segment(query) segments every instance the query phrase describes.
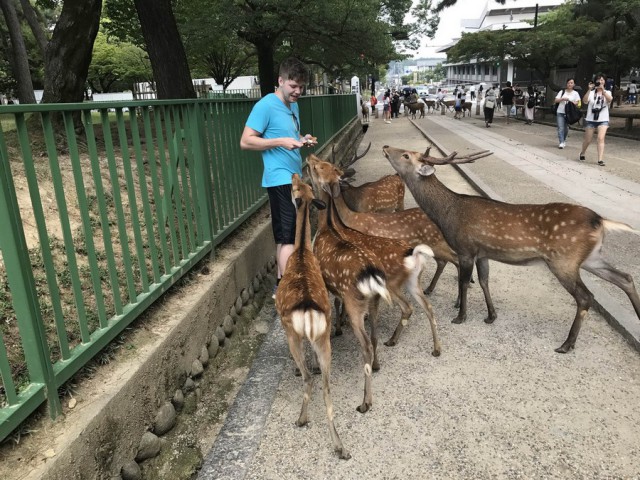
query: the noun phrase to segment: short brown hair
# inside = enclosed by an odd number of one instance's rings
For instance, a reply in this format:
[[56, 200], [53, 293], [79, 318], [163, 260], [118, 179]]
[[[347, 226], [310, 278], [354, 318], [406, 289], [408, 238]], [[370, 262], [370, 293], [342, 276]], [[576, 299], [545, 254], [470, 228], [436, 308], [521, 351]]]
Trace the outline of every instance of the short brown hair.
[[309, 73], [305, 64], [295, 57], [289, 57], [280, 64], [279, 75], [283, 80], [293, 80], [299, 83], [308, 83]]

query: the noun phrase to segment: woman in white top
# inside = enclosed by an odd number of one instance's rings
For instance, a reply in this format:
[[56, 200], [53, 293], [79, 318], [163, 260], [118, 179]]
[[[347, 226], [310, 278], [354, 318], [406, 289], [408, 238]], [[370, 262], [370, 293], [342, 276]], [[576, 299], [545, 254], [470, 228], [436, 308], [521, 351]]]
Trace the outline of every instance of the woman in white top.
[[493, 120], [495, 106], [497, 97], [496, 92], [493, 86], [490, 86], [486, 93], [484, 107], [485, 126], [489, 128]]
[[579, 159], [584, 162], [586, 151], [592, 140], [594, 129], [597, 131], [597, 142], [598, 166], [605, 166], [603, 158], [604, 154], [605, 138], [609, 123], [609, 106], [613, 99], [612, 94], [609, 90], [605, 90], [606, 76], [601, 74], [596, 76], [595, 82], [589, 82], [589, 88], [583, 98], [583, 102], [588, 104], [587, 114], [585, 118], [585, 130], [582, 148]]
[[575, 82], [573, 78], [569, 78], [566, 83], [566, 87], [557, 94], [554, 103], [558, 104], [556, 116], [559, 144], [558, 148], [563, 149], [565, 146], [566, 139], [568, 135], [568, 124], [565, 115], [565, 107], [567, 102], [572, 102], [577, 106], [580, 101], [580, 95], [574, 90]]

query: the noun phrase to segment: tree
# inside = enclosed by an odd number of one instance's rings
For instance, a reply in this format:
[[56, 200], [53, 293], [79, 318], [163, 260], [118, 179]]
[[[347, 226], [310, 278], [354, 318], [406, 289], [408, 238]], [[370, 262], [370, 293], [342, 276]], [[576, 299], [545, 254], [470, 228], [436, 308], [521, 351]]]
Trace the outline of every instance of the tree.
[[8, 30], [11, 44], [10, 55], [10, 61], [15, 77], [17, 84], [17, 94], [21, 104], [36, 103], [30, 71], [27, 50], [22, 32], [19, 18], [15, 8], [15, 4], [13, 0], [0, 0], [0, 7], [3, 13]]
[[135, 0], [135, 5], [153, 71], [157, 89], [158, 99], [196, 98], [196, 94], [191, 80], [191, 76], [187, 59], [177, 27], [170, 0]]
[[87, 79], [89, 85], [94, 92], [108, 92], [114, 90], [131, 89], [133, 83], [152, 79], [150, 63], [145, 51], [134, 45], [116, 40], [109, 40], [105, 33], [99, 32], [95, 42]]
[[64, 0], [61, 13], [45, 52], [45, 79], [42, 103], [77, 102], [82, 102], [84, 95], [84, 89], [91, 57], [94, 41], [98, 31], [101, 9], [103, 0]]

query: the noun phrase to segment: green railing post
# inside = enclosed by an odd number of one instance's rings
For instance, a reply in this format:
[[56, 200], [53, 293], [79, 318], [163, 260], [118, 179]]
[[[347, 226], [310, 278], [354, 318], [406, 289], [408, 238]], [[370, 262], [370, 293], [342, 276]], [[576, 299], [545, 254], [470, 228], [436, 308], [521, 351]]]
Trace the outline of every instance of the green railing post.
[[63, 412], [58, 396], [56, 382], [49, 354], [34, 277], [31, 265], [13, 180], [10, 168], [10, 160], [2, 132], [0, 130], [0, 224], [6, 226], [0, 230], [0, 244], [6, 269], [6, 273], [12, 296], [12, 301], [17, 320], [31, 383], [45, 384], [50, 414], [53, 419]]
[[196, 185], [197, 198], [198, 202], [197, 208], [199, 227], [199, 234], [203, 243], [207, 241], [211, 243], [212, 247], [211, 254], [211, 260], [214, 256], [213, 242], [214, 222], [214, 217], [213, 194], [211, 180], [210, 162], [207, 154], [206, 137], [204, 118], [204, 105], [199, 104], [190, 105], [190, 132], [195, 166], [193, 179]]

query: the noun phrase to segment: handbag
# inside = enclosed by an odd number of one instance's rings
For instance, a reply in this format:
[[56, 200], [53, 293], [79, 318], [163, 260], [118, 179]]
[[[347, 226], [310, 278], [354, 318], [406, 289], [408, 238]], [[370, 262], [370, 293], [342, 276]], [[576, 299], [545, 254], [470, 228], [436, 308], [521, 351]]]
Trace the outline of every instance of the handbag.
[[571, 125], [576, 123], [582, 118], [582, 114], [581, 110], [579, 110], [575, 104], [571, 102], [567, 102], [565, 106], [565, 116], [567, 120], [567, 123], [571, 124]]
[[484, 108], [486, 108], [493, 109], [495, 105], [495, 102], [491, 100], [485, 100]]

